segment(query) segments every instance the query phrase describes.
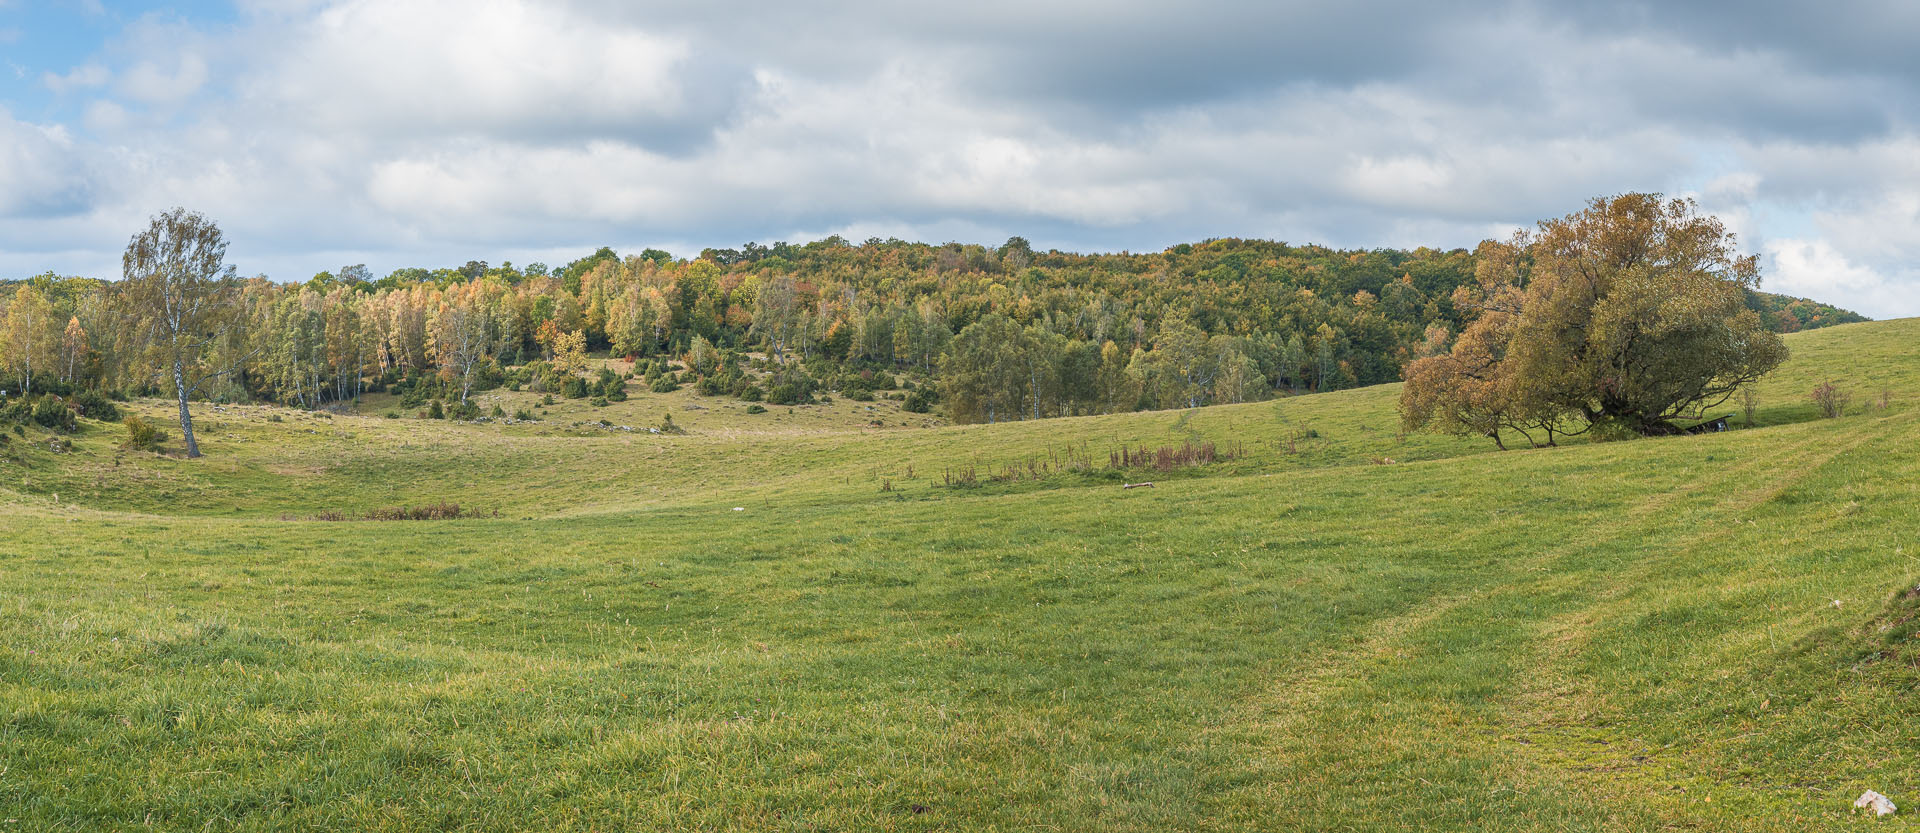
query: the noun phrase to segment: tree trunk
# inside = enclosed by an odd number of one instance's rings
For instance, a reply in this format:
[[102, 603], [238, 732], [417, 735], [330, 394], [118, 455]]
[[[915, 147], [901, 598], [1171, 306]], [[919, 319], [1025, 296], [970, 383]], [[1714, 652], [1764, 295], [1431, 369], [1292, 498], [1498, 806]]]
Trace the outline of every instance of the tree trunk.
[[181, 425], [188, 459], [201, 457], [193, 430], [188, 403], [189, 392], [186, 384], [184, 370], [181, 362], [177, 359], [172, 367], [179, 405], [179, 420]]

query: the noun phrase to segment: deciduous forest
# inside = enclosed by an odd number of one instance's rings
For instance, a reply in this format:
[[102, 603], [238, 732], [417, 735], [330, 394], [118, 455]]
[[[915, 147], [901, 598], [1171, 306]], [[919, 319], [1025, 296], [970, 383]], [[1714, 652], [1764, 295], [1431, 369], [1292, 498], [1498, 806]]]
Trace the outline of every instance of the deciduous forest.
[[[367, 390], [392, 390], [418, 405], [439, 399], [460, 416], [471, 393], [506, 386], [578, 397], [624, 395], [625, 379], [582, 379], [575, 373], [587, 351], [633, 358], [645, 384], [661, 389], [694, 384], [704, 394], [797, 405], [829, 390], [859, 397], [896, 389], [913, 411], [939, 403], [956, 422], [988, 422], [1230, 403], [1399, 380], [1408, 363], [1444, 352], [1469, 322], [1459, 300], [1475, 286], [1476, 253], [1466, 250], [1348, 250], [1256, 240], [1216, 239], [1155, 253], [1081, 254], [1036, 250], [1018, 237], [998, 247], [831, 238], [802, 245], [752, 243], [681, 260], [655, 248], [623, 256], [607, 247], [560, 267], [474, 261], [449, 269], [402, 268], [378, 278], [357, 264], [288, 284], [262, 276], [240, 282], [233, 328], [210, 350], [210, 364], [235, 368], [197, 391], [208, 400], [272, 402], [313, 409], [353, 400]], [[140, 309], [123, 297], [122, 282], [48, 274], [0, 285], [5, 308], [3, 357], [8, 390], [158, 395], [171, 383], [156, 374]], [[1802, 300], [1749, 292], [1746, 303], [1782, 333], [1863, 319], [1859, 315]]]

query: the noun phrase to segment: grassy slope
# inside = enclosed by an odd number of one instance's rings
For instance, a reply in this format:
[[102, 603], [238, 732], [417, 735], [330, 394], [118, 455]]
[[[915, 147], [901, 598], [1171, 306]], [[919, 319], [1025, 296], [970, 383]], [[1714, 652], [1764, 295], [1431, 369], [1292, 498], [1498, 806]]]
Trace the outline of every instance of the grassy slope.
[[[1911, 350], [1920, 320], [1843, 326], [1791, 336], [1796, 359], [1762, 390], [1761, 431], [1496, 454], [1471, 441], [1394, 433], [1392, 386], [1248, 406], [982, 427], [857, 429], [866, 412], [795, 414], [789, 423], [690, 411], [691, 436], [565, 436], [554, 426], [466, 426], [241, 410], [215, 416], [205, 462], [113, 457], [110, 431], [84, 436], [74, 456], [33, 452], [7, 465], [7, 551], [0, 558], [0, 808], [30, 828], [313, 829], [1421, 829], [1847, 828], [1846, 803], [1863, 788], [1917, 800], [1911, 600], [1887, 598], [1914, 583], [1917, 414], [1902, 403], [1920, 388]], [[960, 491], [933, 488], [939, 469], [973, 462], [984, 470], [1081, 446], [1102, 464], [1108, 447], [1195, 437], [1246, 444], [1246, 459], [1130, 492], [1086, 475]], [[287, 522], [277, 517], [429, 498], [502, 506], [511, 519], [415, 524]], [[1865, 400], [1891, 389], [1895, 406], [1812, 423], [1803, 392], [1831, 376]], [[637, 396], [635, 416], [668, 406]]]

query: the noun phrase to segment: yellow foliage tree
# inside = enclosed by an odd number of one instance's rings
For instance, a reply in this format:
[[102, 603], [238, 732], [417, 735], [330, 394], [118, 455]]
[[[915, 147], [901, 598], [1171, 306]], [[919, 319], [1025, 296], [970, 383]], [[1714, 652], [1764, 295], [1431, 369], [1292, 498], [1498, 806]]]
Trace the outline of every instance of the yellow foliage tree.
[[1779, 365], [1787, 357], [1784, 344], [1745, 303], [1745, 292], [1759, 286], [1757, 258], [1736, 253], [1734, 237], [1717, 218], [1700, 214], [1694, 201], [1636, 193], [1592, 200], [1584, 211], [1540, 223], [1536, 233], [1520, 232], [1506, 242], [1485, 241], [1477, 252], [1479, 287], [1463, 288], [1454, 301], [1479, 313], [1449, 353], [1420, 359], [1408, 366], [1401, 403], [1404, 426], [1499, 437], [1499, 430], [1542, 431], [1550, 445], [1556, 432], [1602, 426], [1643, 435], [1673, 433], [1675, 420], [1699, 416]]

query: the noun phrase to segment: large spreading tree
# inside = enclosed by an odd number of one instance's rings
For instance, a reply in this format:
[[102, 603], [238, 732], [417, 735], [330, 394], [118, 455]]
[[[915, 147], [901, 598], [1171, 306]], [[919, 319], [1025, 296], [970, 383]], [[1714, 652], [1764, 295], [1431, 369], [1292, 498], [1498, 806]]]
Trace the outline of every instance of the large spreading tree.
[[219, 228], [203, 215], [179, 207], [152, 218], [149, 228], [134, 236], [123, 255], [123, 297], [133, 320], [140, 321], [148, 367], [158, 376], [170, 377], [177, 398], [180, 421], [188, 458], [201, 457], [192, 425], [188, 401], [208, 382], [234, 372], [242, 359], [219, 360], [240, 326], [239, 283], [231, 267], [223, 264], [227, 245]]
[[1540, 223], [1537, 231], [1481, 244], [1477, 259], [1478, 286], [1460, 288], [1454, 303], [1477, 314], [1448, 353], [1418, 360], [1408, 367], [1401, 405], [1405, 425], [1489, 436], [1498, 443], [1503, 429], [1552, 442], [1556, 433], [1577, 433], [1595, 427], [1650, 436], [1675, 432], [1675, 421], [1699, 417], [1780, 364], [1788, 355], [1784, 344], [1745, 303], [1746, 293], [1759, 285], [1757, 257], [1737, 253], [1734, 235], [1691, 200], [1634, 193], [1592, 200], [1584, 211]]

